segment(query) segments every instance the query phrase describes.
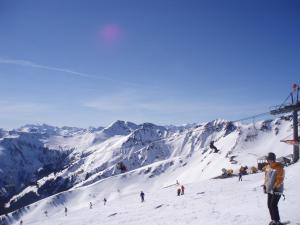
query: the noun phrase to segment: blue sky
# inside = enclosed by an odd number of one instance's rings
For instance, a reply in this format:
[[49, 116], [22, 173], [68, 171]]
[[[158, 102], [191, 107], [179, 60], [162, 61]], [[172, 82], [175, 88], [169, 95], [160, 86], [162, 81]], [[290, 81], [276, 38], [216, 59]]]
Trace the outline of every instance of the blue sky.
[[11, 128], [30, 123], [47, 123], [60, 126], [64, 125], [84, 127], [106, 125], [118, 119], [136, 122], [151, 122], [159, 124], [179, 124], [206, 121], [221, 118], [232, 120], [262, 112], [268, 111], [269, 107], [281, 103], [290, 91], [292, 83], [300, 83], [300, 2], [296, 0], [269, 1], [261, 0], [187, 0], [106, 0], [62, 0], [34, 1], [0, 0], [0, 127]]

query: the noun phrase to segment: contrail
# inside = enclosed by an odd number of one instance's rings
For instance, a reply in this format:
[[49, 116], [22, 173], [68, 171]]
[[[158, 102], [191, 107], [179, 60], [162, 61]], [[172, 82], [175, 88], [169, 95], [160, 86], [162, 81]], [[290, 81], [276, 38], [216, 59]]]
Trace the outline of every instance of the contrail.
[[64, 68], [55, 67], [43, 65], [34, 62], [23, 60], [17, 60], [0, 58], [0, 64], [8, 64], [20, 66], [35, 68], [47, 70], [51, 71], [55, 71], [65, 73], [79, 77], [85, 78], [98, 79], [109, 81], [114, 83], [118, 83], [130, 85], [135, 86], [141, 86], [140, 84], [129, 82], [121, 81], [108, 78], [104, 76], [98, 76], [90, 74], [84, 73], [79, 72]]

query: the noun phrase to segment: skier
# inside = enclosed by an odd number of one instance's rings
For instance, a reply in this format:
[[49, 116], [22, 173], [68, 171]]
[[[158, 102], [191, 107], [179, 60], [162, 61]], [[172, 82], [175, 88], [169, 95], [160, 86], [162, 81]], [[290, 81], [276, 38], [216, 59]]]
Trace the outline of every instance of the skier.
[[182, 184], [181, 186], [181, 195], [184, 195], [184, 192], [185, 188]]
[[67, 216], [67, 214], [68, 210], [66, 206], [64, 212], [65, 210], [65, 216]]
[[21, 219], [20, 224], [21, 225], [23, 225], [23, 221]]
[[104, 205], [106, 205], [107, 199], [105, 197], [104, 199], [103, 202], [104, 200]]
[[181, 192], [181, 188], [179, 187], [177, 190], [177, 196], [180, 196]]
[[48, 212], [46, 211], [48, 210], [44, 211], [45, 216], [48, 217]]
[[239, 181], [242, 181], [242, 172], [240, 170], [239, 175]]
[[210, 148], [214, 150], [214, 153], [218, 153], [219, 151], [214, 144], [214, 141], [211, 141], [210, 144]]
[[276, 162], [276, 155], [272, 152], [270, 152], [266, 158], [267, 158], [268, 164], [266, 167], [265, 172], [265, 179], [263, 187], [264, 187], [264, 192], [269, 195], [268, 196], [268, 202], [267, 200], [270, 215], [272, 221], [268, 224], [271, 225], [283, 225], [280, 221], [280, 217], [278, 207], [278, 203], [280, 199], [283, 194], [283, 190], [284, 172], [285, 174], [283, 167], [280, 163]]
[[91, 201], [89, 204], [90, 209], [92, 209], [93, 205]]
[[141, 202], [144, 202], [144, 197], [145, 195], [143, 191], [142, 190], [140, 194], [141, 200]]

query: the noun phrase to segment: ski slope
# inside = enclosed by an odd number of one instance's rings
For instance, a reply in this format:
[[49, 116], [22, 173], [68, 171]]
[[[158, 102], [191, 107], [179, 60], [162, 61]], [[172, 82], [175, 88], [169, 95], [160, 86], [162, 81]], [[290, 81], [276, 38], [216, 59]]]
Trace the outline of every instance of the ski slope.
[[[20, 224], [20, 220], [24, 221], [23, 225], [28, 224], [121, 224], [137, 224], [143, 221], [143, 224], [208, 224], [268, 224], [269, 218], [266, 206], [266, 196], [262, 194], [261, 186], [264, 174], [248, 175], [243, 182], [238, 182], [236, 177], [229, 179], [221, 180], [211, 179], [220, 175], [223, 168], [232, 169], [236, 175], [241, 166], [256, 166], [258, 157], [265, 155], [272, 150], [278, 157], [290, 155], [291, 147], [279, 141], [291, 133], [291, 124], [289, 119], [282, 118], [276, 120], [259, 122], [255, 124], [231, 124], [227, 121], [216, 120], [203, 125], [177, 129], [170, 131], [163, 127], [147, 123], [137, 126], [130, 123], [119, 121], [102, 130], [93, 132], [73, 129], [76, 135], [55, 128], [41, 127], [43, 133], [36, 133], [37, 128], [30, 132], [12, 133], [3, 137], [3, 153], [15, 150], [14, 146], [18, 146], [18, 152], [24, 156], [39, 149], [52, 152], [48, 149], [59, 149], [55, 152], [69, 153], [64, 167], [37, 180], [37, 185], [29, 185], [20, 192], [12, 197], [6, 205], [17, 204], [23, 198], [31, 200], [32, 205], [17, 208], [14, 212], [2, 217], [6, 219], [5, 225]], [[295, 187], [299, 184], [298, 174], [299, 166], [295, 164], [287, 169], [287, 178], [286, 183], [288, 200], [281, 202], [283, 220], [289, 219], [296, 223], [300, 223], [293, 208], [298, 202], [291, 202], [299, 197]], [[186, 187], [186, 196], [176, 197], [176, 179]], [[59, 188], [64, 178], [69, 181], [68, 191], [51, 192], [52, 188]], [[116, 164], [121, 161], [126, 164], [128, 173], [120, 173], [116, 168]], [[17, 158], [13, 155], [2, 154], [2, 162], [12, 162]], [[215, 144], [221, 152], [215, 153], [208, 147], [211, 140], [215, 140]], [[140, 204], [139, 194], [142, 189], [146, 195], [146, 203]], [[31, 162], [40, 159], [39, 155], [27, 159]], [[68, 207], [69, 213], [68, 217], [64, 217], [64, 207]], [[5, 171], [11, 172], [14, 167], [9, 163]], [[40, 147], [30, 151], [25, 149], [34, 146]], [[103, 198], [108, 199], [108, 204], [103, 206]], [[90, 201], [94, 205], [93, 209], [89, 209]], [[64, 135], [55, 135], [58, 131]], [[230, 160], [234, 156], [235, 164]], [[50, 158], [42, 161], [47, 163]], [[43, 213], [48, 211], [48, 217]], [[56, 132], [54, 136], [50, 134]]]
[[[210, 225], [259, 225], [268, 224], [270, 220], [266, 203], [267, 196], [263, 193], [261, 186], [263, 182], [263, 173], [244, 176], [241, 183], [236, 177], [225, 179], [213, 179], [190, 183], [185, 183], [185, 196], [176, 196], [177, 185], [169, 186], [166, 182], [173, 178], [170, 174], [164, 174], [154, 180], [148, 179], [137, 173], [130, 174], [114, 176], [91, 185], [74, 189], [40, 201], [32, 205], [21, 213], [21, 217], [11, 223], [17, 225], [21, 219], [24, 225], [96, 225], [100, 224], [111, 225], [121, 224], [126, 225], [154, 224], [161, 225], [203, 224]], [[286, 168], [285, 192], [287, 200], [280, 200], [279, 207], [282, 221], [290, 220], [292, 225], [300, 225], [300, 217], [298, 210], [300, 195], [298, 188], [300, 183], [300, 164], [298, 163]], [[142, 189], [145, 193], [145, 202], [141, 204], [139, 194]], [[64, 206], [68, 207], [68, 216], [64, 215]], [[107, 205], [102, 204], [105, 196], [108, 200]], [[93, 202], [93, 208], [89, 209], [89, 202]], [[48, 217], [43, 213], [46, 209], [48, 213]], [[196, 176], [191, 170], [191, 176]]]

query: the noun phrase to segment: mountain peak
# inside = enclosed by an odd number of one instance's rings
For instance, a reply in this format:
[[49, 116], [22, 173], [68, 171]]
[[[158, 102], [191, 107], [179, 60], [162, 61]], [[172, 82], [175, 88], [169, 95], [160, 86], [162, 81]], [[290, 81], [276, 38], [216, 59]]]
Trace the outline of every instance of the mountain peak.
[[127, 135], [133, 131], [134, 130], [138, 128], [138, 125], [135, 124], [131, 122], [127, 122], [120, 120], [118, 120], [116, 121], [108, 126], [109, 127], [104, 128], [103, 132], [109, 135]]

